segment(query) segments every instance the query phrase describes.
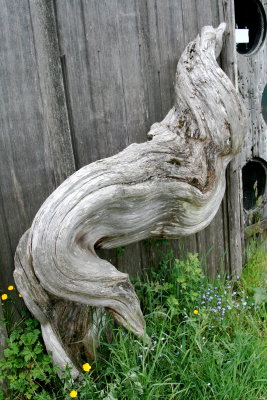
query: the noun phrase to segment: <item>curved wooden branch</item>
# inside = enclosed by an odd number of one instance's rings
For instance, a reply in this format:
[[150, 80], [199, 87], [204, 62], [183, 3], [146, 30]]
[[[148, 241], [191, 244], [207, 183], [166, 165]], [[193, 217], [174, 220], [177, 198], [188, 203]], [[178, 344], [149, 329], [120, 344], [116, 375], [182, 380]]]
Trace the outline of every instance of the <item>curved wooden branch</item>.
[[175, 238], [194, 233], [203, 229], [211, 222], [218, 209], [225, 191], [225, 169], [230, 160], [240, 151], [246, 129], [246, 121], [244, 108], [232, 83], [216, 63], [216, 56], [220, 53], [225, 23], [216, 28], [204, 27], [198, 37], [187, 46], [178, 64], [175, 85], [176, 99], [174, 105], [162, 122], [154, 124], [148, 134], [149, 141], [142, 144], [133, 144], [115, 156], [95, 162], [79, 170], [56, 189], [41, 207], [34, 220], [31, 228], [23, 237], [17, 249], [15, 279], [28, 307], [41, 323], [47, 347], [52, 349], [55, 361], [61, 365], [71, 361], [79, 366], [82, 351], [92, 356], [92, 345], [79, 352], [71, 343], [74, 339], [93, 340], [92, 321], [88, 319], [87, 305], [104, 308], [111, 313], [117, 322], [138, 335], [143, 335], [145, 325], [138, 299], [127, 275], [118, 271], [113, 265], [97, 256], [94, 248], [113, 248], [151, 237]]

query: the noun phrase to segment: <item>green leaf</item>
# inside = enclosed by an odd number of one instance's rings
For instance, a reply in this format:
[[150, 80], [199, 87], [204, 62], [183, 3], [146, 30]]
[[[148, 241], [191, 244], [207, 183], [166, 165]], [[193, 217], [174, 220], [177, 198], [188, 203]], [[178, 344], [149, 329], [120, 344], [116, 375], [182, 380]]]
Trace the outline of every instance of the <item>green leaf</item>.
[[51, 400], [51, 396], [48, 392], [44, 391], [43, 391], [40, 393], [35, 395], [35, 400]]
[[38, 368], [36, 368], [32, 370], [32, 375], [34, 379], [38, 379], [42, 381], [46, 380], [46, 377], [44, 372]]
[[13, 353], [12, 349], [8, 348], [7, 347], [4, 351], [4, 356], [7, 358], [12, 357], [14, 353]]
[[21, 337], [21, 340], [23, 344], [27, 346], [31, 346], [33, 344], [37, 341], [39, 335], [39, 331], [38, 330], [34, 330], [33, 332], [23, 334]]
[[162, 285], [163, 290], [167, 291], [173, 288], [173, 284], [166, 282]]
[[19, 354], [20, 348], [19, 344], [15, 342], [11, 343], [10, 342], [9, 348], [13, 353], [14, 354], [16, 355]]
[[265, 288], [257, 287], [258, 288], [254, 288], [254, 300], [256, 305], [258, 305], [267, 302], [267, 290]]
[[41, 344], [38, 342], [35, 347], [34, 349], [34, 353], [37, 354], [39, 354], [43, 352], [43, 348]]
[[31, 350], [29, 348], [25, 347], [21, 353], [21, 356], [22, 354], [24, 356], [24, 360], [27, 362], [31, 359], [33, 358], [33, 354]]
[[176, 307], [179, 305], [178, 299], [174, 296], [172, 295], [167, 298], [167, 303], [168, 301], [169, 306]]

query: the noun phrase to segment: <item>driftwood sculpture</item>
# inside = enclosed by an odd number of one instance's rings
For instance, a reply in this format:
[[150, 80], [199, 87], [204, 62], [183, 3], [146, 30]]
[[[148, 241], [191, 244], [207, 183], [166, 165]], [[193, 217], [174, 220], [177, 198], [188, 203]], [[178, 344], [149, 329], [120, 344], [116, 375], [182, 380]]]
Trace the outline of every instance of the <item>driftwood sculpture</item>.
[[[246, 129], [246, 121], [244, 108], [234, 87], [229, 79], [217, 64], [216, 59], [220, 52], [225, 25], [223, 22], [217, 29], [208, 26], [203, 28], [200, 35], [187, 46], [178, 63], [175, 86], [176, 99], [174, 105], [162, 122], [153, 124], [148, 134], [148, 142], [141, 144], [133, 144], [115, 156], [95, 162], [81, 169], [71, 176], [52, 193], [39, 210], [30, 228], [20, 240], [15, 257], [15, 281], [29, 309], [40, 322], [47, 349], [52, 350], [54, 361], [61, 366], [65, 364], [73, 364], [73, 375], [77, 374], [82, 361], [92, 359], [99, 310], [104, 309], [110, 313], [118, 323], [138, 335], [144, 335], [145, 323], [137, 297], [127, 274], [119, 272], [113, 265], [97, 256], [95, 248], [113, 248], [151, 237], [175, 238], [194, 233], [203, 229], [209, 224], [217, 212], [225, 191], [225, 169], [235, 154], [240, 151]], [[94, 308], [93, 316], [88, 313], [88, 305]]]

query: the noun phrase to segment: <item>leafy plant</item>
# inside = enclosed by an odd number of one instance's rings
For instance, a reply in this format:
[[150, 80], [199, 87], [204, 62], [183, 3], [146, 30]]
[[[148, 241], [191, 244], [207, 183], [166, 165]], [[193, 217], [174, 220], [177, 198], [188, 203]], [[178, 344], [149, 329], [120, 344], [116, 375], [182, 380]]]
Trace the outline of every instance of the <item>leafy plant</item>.
[[56, 376], [56, 367], [52, 366], [50, 356], [45, 353], [43, 345], [41, 341], [41, 333], [36, 320], [32, 319], [24, 321], [23, 326], [19, 326], [12, 332], [7, 340], [7, 346], [4, 352], [5, 358], [0, 360], [0, 379], [5, 380], [9, 390], [9, 397], [4, 397], [14, 400], [14, 398], [19, 399], [29, 399], [44, 400], [48, 394], [45, 388], [54, 383]]
[[32, 399], [43, 400], [66, 400], [74, 397], [80, 400], [158, 400], [162, 399], [177, 400], [266, 400], [267, 365], [266, 328], [267, 315], [266, 310], [267, 298], [266, 285], [266, 251], [255, 243], [249, 249], [249, 257], [242, 277], [234, 282], [219, 275], [213, 283], [203, 275], [201, 264], [197, 255], [189, 254], [183, 259], [177, 260], [169, 248], [159, 262], [159, 268], [152, 271], [145, 280], [135, 279], [134, 284], [140, 298], [146, 321], [146, 335], [142, 338], [138, 338], [121, 327], [114, 328], [112, 340], [106, 341], [103, 335], [99, 350], [100, 357], [90, 366], [85, 364], [83, 374], [75, 381], [71, 376], [68, 365], [61, 373], [61, 382], [56, 378], [56, 370], [52, 365], [49, 356], [45, 354], [40, 337], [40, 331], [36, 322], [32, 320], [25, 321], [25, 327], [17, 327], [10, 335], [5, 355], [5, 360], [0, 361], [1, 376], [7, 380], [9, 398], [2, 394], [2, 398], [16, 400]]

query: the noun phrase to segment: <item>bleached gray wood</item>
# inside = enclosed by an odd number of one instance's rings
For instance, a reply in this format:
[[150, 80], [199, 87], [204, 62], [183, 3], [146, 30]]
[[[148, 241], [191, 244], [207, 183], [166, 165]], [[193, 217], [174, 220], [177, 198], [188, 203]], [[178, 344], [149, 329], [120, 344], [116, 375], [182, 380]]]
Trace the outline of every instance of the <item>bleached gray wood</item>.
[[[249, 114], [249, 128], [246, 136], [244, 150], [242, 153], [241, 160], [242, 166], [246, 164], [247, 161], [254, 157], [259, 157], [266, 161], [267, 159], [267, 126], [263, 118], [261, 110], [261, 98], [267, 79], [267, 42], [265, 38], [265, 41], [259, 50], [253, 55], [242, 55], [237, 53], [239, 89]], [[267, 5], [266, 1], [261, 1], [266, 13], [267, 13]]]
[[1, 244], [0, 251], [0, 258], [1, 278], [0, 283], [1, 281], [1, 290], [3, 291], [9, 285], [13, 283], [13, 271], [10, 267], [13, 263], [12, 250], [11, 246], [11, 242], [8, 229], [8, 224], [5, 217], [3, 210], [4, 210], [2, 198], [1, 187], [0, 189], [0, 211], [1, 209], [0, 216], [0, 240]]
[[83, 314], [83, 307], [88, 305], [107, 309], [118, 323], [139, 336], [144, 335], [144, 320], [137, 297], [127, 274], [119, 272], [111, 263], [98, 257], [95, 248], [112, 248], [129, 244], [147, 238], [175, 238], [192, 234], [204, 229], [216, 215], [225, 191], [225, 169], [233, 157], [240, 151], [246, 129], [246, 118], [243, 105], [230, 80], [217, 64], [216, 57], [220, 54], [225, 23], [216, 29], [209, 26], [203, 28], [200, 35], [186, 47], [177, 66], [174, 105], [161, 122], [153, 124], [148, 134], [149, 142], [130, 145], [122, 152], [84, 167], [71, 176], [54, 191], [39, 210], [30, 229], [22, 238], [17, 251], [15, 277], [16, 283], [29, 309], [41, 323], [47, 347], [55, 353], [55, 362], [65, 363], [68, 356], [74, 365], [79, 366], [76, 355], [68, 345], [69, 335], [60, 331], [58, 321], [70, 321], [72, 315], [77, 332], [84, 338], [89, 354], [92, 350], [86, 339], [92, 338], [92, 321], [86, 319], [83, 326], [76, 325], [82, 318], [76, 318], [77, 314]]
[[[228, 228], [229, 252], [231, 272], [233, 276], [241, 276], [243, 262], [242, 257], [242, 244], [244, 235], [244, 231], [242, 217], [242, 188], [241, 165], [239, 158], [237, 157], [230, 164], [227, 170], [227, 202]], [[232, 81], [235, 87], [238, 88], [237, 63], [236, 48], [235, 37], [234, 0], [221, 0], [219, 3], [219, 10], [220, 18], [228, 22], [227, 39], [227, 43], [223, 48], [221, 56], [222, 67]]]
[[65, 107], [58, 53], [56, 49], [52, 10], [52, 1], [43, 2], [23, 0], [0, 0], [0, 21], [1, 25], [0, 40], [1, 44], [0, 59], [0, 116], [1, 122], [0, 139], [0, 280], [2, 288], [12, 283], [14, 264], [13, 258], [19, 239], [24, 231], [30, 227], [34, 216], [43, 202], [56, 187], [70, 174], [74, 172], [71, 144], [68, 139], [67, 118], [65, 111]]
[[[7, 221], [1, 236], [1, 282], [9, 283], [12, 277], [13, 255], [19, 238], [24, 230], [29, 227], [36, 210], [53, 189], [73, 170], [73, 157], [68, 161], [71, 152], [67, 119], [63, 118], [66, 108], [62, 94], [62, 78], [59, 72], [59, 56], [56, 33], [58, 33], [67, 101], [69, 105], [68, 119], [72, 119], [73, 147], [76, 163], [80, 167], [98, 159], [115, 154], [130, 143], [144, 141], [146, 133], [152, 123], [161, 119], [174, 99], [173, 78], [177, 62], [187, 40], [192, 40], [204, 22], [217, 24], [218, 20], [210, 21], [210, 1], [202, 1], [202, 9], [197, 10], [198, 2], [191, 0], [185, 2], [174, 0], [150, 2], [138, 1], [107, 2], [89, 1], [56, 1], [58, 30], [55, 29], [52, 2], [33, 2], [12, 0], [1, 5], [2, 25], [2, 43], [8, 42], [7, 50], [3, 45], [2, 99], [9, 93], [8, 111], [6, 115], [7, 103], [2, 106], [4, 127], [1, 140], [1, 184], [4, 200], [1, 210], [2, 218]], [[127, 267], [131, 273], [136, 270], [135, 260], [142, 256], [145, 261], [144, 248], [140, 251], [137, 244], [129, 250]], [[198, 250], [195, 237], [191, 236], [186, 242], [189, 251]], [[53, 96], [62, 104], [61, 112]], [[214, 2], [212, 9], [213, 14], [218, 6]], [[205, 254], [206, 233], [203, 242]], [[18, 115], [16, 107], [21, 111]]]
[[[259, 159], [267, 166], [267, 125], [262, 115], [261, 104], [262, 96], [264, 88], [267, 82], [267, 42], [266, 38], [260, 49], [254, 55], [242, 55], [237, 52], [238, 74], [238, 83], [240, 92], [247, 110], [249, 118], [248, 131], [245, 138], [244, 150], [242, 152], [240, 156], [240, 161], [241, 167], [254, 158]], [[262, 206], [252, 211], [264, 220], [267, 216], [267, 193], [266, 189], [263, 198], [263, 202]], [[265, 1], [261, 1], [267, 15], [267, 2]], [[248, 219], [244, 214], [242, 217], [246, 224], [248, 223]]]
[[71, 174], [75, 171], [75, 165], [71, 140], [71, 136], [66, 105], [62, 74], [60, 61], [60, 57], [56, 31], [56, 24], [53, 6], [53, 0], [29, 0], [30, 14], [34, 38], [35, 52], [36, 60], [38, 68], [38, 75], [43, 105], [44, 116], [46, 123], [46, 132], [53, 165], [53, 171], [56, 187]]
[[[224, 254], [226, 249], [228, 248], [228, 244], [223, 233], [223, 215], [222, 208], [220, 207], [214, 219], [208, 227], [196, 234], [197, 251], [201, 260], [203, 260], [203, 267], [212, 279], [219, 273], [222, 266], [227, 270], [227, 266]], [[218, 4], [211, 0], [200, 1], [196, 0], [194, 7], [196, 11], [195, 24], [198, 30], [200, 30], [202, 26], [207, 25], [218, 23], [223, 20], [228, 23], [228, 21], [224, 19], [220, 19], [218, 15]], [[192, 25], [189, 30], [191, 31], [195, 29]]]
[[[115, 1], [101, 2], [92, 0], [84, 2], [66, 2], [56, 1], [58, 27], [61, 52], [65, 59], [68, 84], [68, 95], [74, 120], [74, 133], [78, 156], [78, 166], [81, 167], [97, 159], [113, 155], [129, 144], [146, 140], [146, 134], [151, 124], [161, 119], [174, 102], [174, 79], [177, 62], [185, 46], [184, 31], [189, 31], [188, 20], [197, 18], [187, 13], [187, 20], [183, 23], [181, 0], [153, 1]], [[127, 263], [122, 266], [124, 257], [119, 259], [116, 265], [133, 274], [142, 273], [142, 268], [152, 262], [147, 244], [140, 243], [127, 248], [125, 254]], [[197, 33], [197, 26], [194, 32], [190, 32], [191, 41]], [[143, 262], [137, 262], [142, 256]], [[111, 251], [110, 258], [114, 257]]]
[[18, 241], [22, 234], [30, 225], [34, 216], [42, 203], [55, 188], [49, 155], [49, 151], [44, 133], [45, 129], [45, 122], [43, 116], [43, 106], [39, 88], [38, 73], [35, 57], [34, 43], [28, 1], [24, 0], [19, 1], [15, 0], [6, 1], [0, 0], [0, 22], [1, 26], [0, 37], [1, 46], [0, 57], [0, 110], [1, 118], [0, 141], [0, 253], [0, 276], [1, 288], [11, 285], [14, 266], [13, 257]]

